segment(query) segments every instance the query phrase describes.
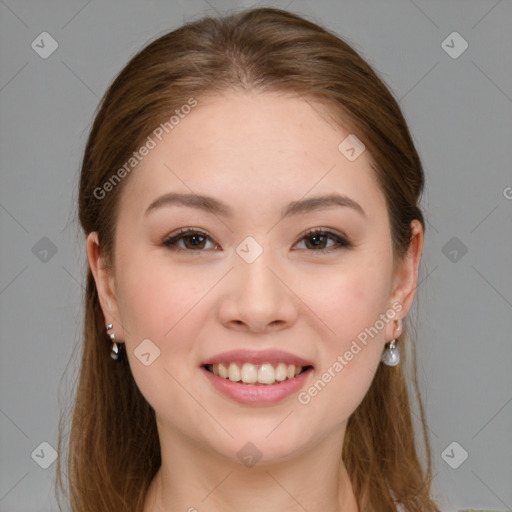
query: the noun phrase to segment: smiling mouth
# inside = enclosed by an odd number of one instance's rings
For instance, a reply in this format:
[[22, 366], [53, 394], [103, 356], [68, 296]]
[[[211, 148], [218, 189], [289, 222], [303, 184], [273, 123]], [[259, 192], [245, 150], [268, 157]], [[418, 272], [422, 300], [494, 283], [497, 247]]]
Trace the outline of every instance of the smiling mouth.
[[238, 364], [233, 362], [231, 363], [207, 364], [202, 366], [209, 372], [221, 378], [229, 380], [234, 383], [257, 385], [275, 385], [295, 378], [313, 369], [312, 365], [304, 366], [297, 366], [293, 364], [280, 363], [273, 365], [269, 363], [265, 363], [260, 365], [248, 363]]

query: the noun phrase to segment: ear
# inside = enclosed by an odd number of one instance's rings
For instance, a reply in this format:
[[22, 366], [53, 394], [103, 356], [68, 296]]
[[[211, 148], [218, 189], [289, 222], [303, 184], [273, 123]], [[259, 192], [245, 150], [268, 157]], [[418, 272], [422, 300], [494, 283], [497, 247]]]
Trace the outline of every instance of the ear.
[[[406, 317], [413, 303], [418, 283], [418, 276], [424, 240], [424, 231], [421, 223], [416, 219], [411, 222], [411, 241], [407, 252], [404, 256], [402, 261], [398, 264], [393, 277], [392, 293], [391, 293], [389, 306], [400, 304], [401, 308], [396, 317], [402, 319]], [[391, 330], [388, 334], [388, 339], [394, 338], [394, 330], [397, 325], [393, 322], [389, 324]]]
[[114, 277], [111, 269], [105, 267], [105, 263], [102, 255], [97, 232], [92, 232], [88, 235], [86, 243], [89, 264], [94, 277], [98, 293], [100, 303], [105, 319], [106, 324], [113, 324], [113, 329], [111, 332], [115, 333], [115, 341], [119, 342], [124, 340], [124, 332], [120, 320], [120, 316], [115, 291], [115, 286]]

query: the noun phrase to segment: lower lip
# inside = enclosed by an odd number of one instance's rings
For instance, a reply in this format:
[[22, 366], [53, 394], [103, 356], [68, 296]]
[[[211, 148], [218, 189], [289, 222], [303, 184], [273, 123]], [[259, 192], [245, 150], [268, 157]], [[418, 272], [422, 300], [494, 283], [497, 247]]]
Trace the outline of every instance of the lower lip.
[[229, 380], [216, 375], [201, 367], [201, 370], [217, 390], [232, 399], [242, 404], [257, 405], [268, 405], [275, 404], [298, 392], [310, 375], [312, 368], [305, 371], [296, 377], [271, 385], [263, 385], [245, 384]]

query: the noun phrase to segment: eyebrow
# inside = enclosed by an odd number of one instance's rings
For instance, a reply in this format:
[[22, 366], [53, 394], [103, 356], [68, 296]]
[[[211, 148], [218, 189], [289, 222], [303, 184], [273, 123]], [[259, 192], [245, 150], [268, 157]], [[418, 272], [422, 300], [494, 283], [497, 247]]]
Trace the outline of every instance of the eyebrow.
[[[199, 209], [203, 211], [224, 217], [231, 218], [235, 215], [231, 207], [210, 196], [194, 194], [172, 193], [168, 193], [159, 197], [150, 204], [145, 213], [146, 216], [151, 212], [164, 207], [181, 206]], [[329, 194], [291, 202], [283, 209], [282, 214], [283, 218], [307, 213], [316, 210], [329, 209], [335, 207], [348, 207], [356, 211], [366, 218], [366, 214], [361, 205], [349, 197], [337, 194]]]

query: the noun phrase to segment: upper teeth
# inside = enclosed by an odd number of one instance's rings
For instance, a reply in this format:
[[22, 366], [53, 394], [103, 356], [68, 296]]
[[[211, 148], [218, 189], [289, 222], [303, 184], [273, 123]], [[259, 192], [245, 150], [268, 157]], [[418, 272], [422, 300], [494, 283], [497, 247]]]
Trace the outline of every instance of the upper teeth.
[[208, 365], [208, 369], [217, 375], [223, 378], [227, 378], [234, 382], [242, 381], [243, 383], [252, 384], [256, 383], [267, 384], [272, 384], [286, 380], [288, 378], [292, 378], [302, 372], [303, 367], [290, 364], [281, 363], [277, 364], [276, 369], [272, 364], [268, 363], [260, 365], [254, 365], [250, 363], [244, 363], [241, 367], [236, 363], [233, 362], [228, 364], [219, 363], [219, 364]]

